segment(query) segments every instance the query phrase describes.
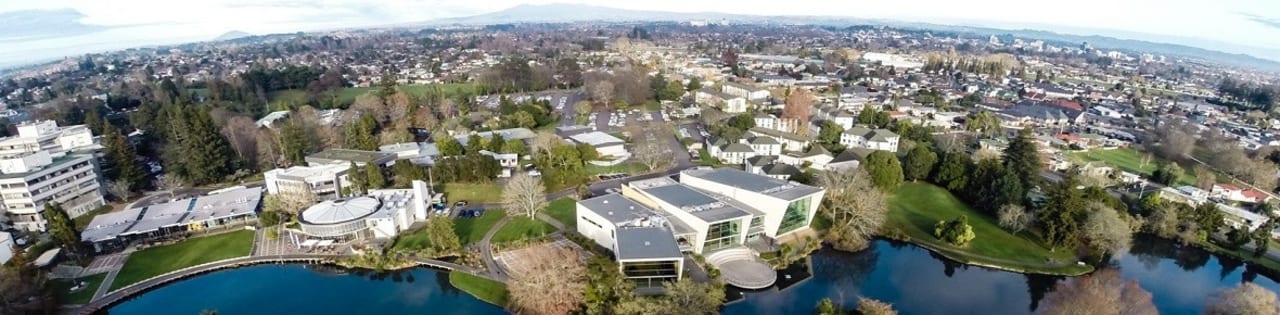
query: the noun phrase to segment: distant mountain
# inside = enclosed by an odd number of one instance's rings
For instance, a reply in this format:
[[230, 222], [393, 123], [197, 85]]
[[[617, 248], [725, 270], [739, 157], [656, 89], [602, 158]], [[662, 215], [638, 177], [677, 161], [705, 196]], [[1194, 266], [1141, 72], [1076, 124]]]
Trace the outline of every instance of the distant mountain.
[[591, 5], [556, 3], [558, 4], [534, 5], [524, 4], [495, 12], [471, 16], [433, 20], [420, 24], [427, 25], [454, 24], [475, 25], [517, 23], [560, 23], [598, 21], [605, 22], [652, 21], [727, 20], [734, 23], [778, 24], [808, 24], [840, 27], [854, 25], [877, 25], [924, 30], [945, 31], [983, 36], [1007, 34], [1022, 38], [1037, 39], [1053, 42], [1076, 44], [1087, 42], [1099, 49], [1129, 50], [1195, 58], [1236, 66], [1280, 71], [1280, 60], [1271, 60], [1244, 54], [1236, 54], [1191, 46], [1093, 35], [1072, 35], [1040, 30], [1013, 30], [966, 26], [944, 25], [889, 20], [834, 16], [762, 16], [708, 12], [686, 13], [658, 11], [631, 10]]
[[220, 41], [231, 40], [248, 37], [255, 36], [252, 34], [241, 31], [236, 30], [232, 31], [222, 34], [212, 40], [215, 41]]
[[0, 41], [31, 40], [54, 37], [84, 34], [104, 30], [108, 27], [84, 24], [79, 21], [85, 16], [76, 10], [68, 9], [61, 10], [29, 10], [0, 13]]

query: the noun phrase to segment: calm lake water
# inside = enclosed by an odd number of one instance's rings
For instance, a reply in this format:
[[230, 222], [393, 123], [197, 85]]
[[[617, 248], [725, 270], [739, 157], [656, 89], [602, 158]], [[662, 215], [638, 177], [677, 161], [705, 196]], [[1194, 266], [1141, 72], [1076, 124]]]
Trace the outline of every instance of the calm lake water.
[[332, 267], [295, 265], [260, 265], [206, 274], [156, 289], [110, 308], [108, 314], [114, 315], [153, 314], [180, 315], [197, 315], [203, 310], [216, 310], [222, 315], [257, 314], [305, 314], [309, 315], [344, 314], [506, 314], [502, 309], [479, 300], [451, 286], [446, 272], [423, 268], [384, 274], [365, 272], [343, 271]]
[[[823, 297], [830, 297], [840, 305], [854, 306], [860, 295], [891, 303], [903, 314], [1029, 314], [1038, 307], [1038, 302], [1062, 277], [1026, 275], [958, 264], [913, 245], [877, 240], [870, 249], [857, 253], [844, 253], [824, 248], [812, 257], [812, 271], [816, 276], [800, 281], [782, 290], [768, 290], [744, 293], [741, 301], [732, 303], [723, 310], [727, 314], [809, 314]], [[1195, 248], [1176, 246], [1173, 242], [1151, 237], [1138, 237], [1130, 253], [1114, 259], [1113, 266], [1119, 269], [1124, 279], [1137, 280], [1142, 287], [1153, 294], [1153, 300], [1161, 314], [1199, 314], [1209, 296], [1220, 289], [1237, 285], [1243, 281], [1251, 281], [1280, 293], [1280, 284], [1237, 260], [1216, 256]]]
[[[1028, 314], [1038, 307], [1037, 301], [1063, 278], [1025, 275], [957, 264], [912, 245], [877, 240], [870, 249], [855, 254], [823, 249], [812, 257], [812, 278], [806, 274], [809, 269], [798, 266], [780, 276], [779, 285], [786, 288], [742, 293], [741, 299], [723, 308], [725, 314], [810, 314], [820, 299], [830, 297], [843, 305], [853, 306], [858, 296], [865, 296], [892, 303], [903, 314]], [[108, 311], [113, 315], [142, 314], [198, 314], [202, 310], [218, 310], [222, 315], [264, 314], [502, 314], [502, 310], [449, 286], [447, 273], [426, 269], [379, 275], [297, 265], [262, 265], [213, 273], [168, 285], [115, 306]], [[1151, 293], [1161, 314], [1199, 314], [1208, 296], [1221, 289], [1249, 280], [1275, 291], [1280, 291], [1280, 284], [1237, 260], [1216, 257], [1199, 249], [1175, 246], [1172, 242], [1146, 237], [1137, 239], [1130, 253], [1114, 259], [1114, 264], [1126, 279], [1136, 280]]]

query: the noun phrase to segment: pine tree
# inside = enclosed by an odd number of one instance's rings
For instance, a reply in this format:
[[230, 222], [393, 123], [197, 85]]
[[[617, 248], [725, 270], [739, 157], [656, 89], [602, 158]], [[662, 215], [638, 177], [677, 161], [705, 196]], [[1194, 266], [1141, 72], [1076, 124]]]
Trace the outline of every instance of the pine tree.
[[128, 182], [140, 187], [145, 180], [147, 175], [137, 162], [137, 154], [136, 150], [130, 142], [111, 124], [104, 124], [102, 132], [102, 142], [104, 146], [104, 163], [103, 167], [106, 171], [105, 177], [120, 182]]
[[284, 125], [281, 130], [281, 142], [285, 159], [289, 161], [292, 165], [301, 165], [305, 164], [305, 156], [312, 152], [313, 147], [306, 134], [302, 126], [297, 122], [291, 120]]
[[382, 169], [380, 165], [374, 164], [370, 164], [365, 167], [366, 175], [365, 179], [367, 183], [367, 189], [380, 189], [385, 188], [386, 180]]
[[354, 162], [350, 162], [347, 172], [348, 180], [350, 183], [350, 192], [347, 196], [358, 195], [364, 195], [368, 187], [366, 178], [367, 174], [363, 169], [357, 166]]
[[1032, 131], [1028, 128], [1020, 131], [1018, 136], [1011, 142], [1004, 152], [1004, 165], [1005, 171], [1013, 173], [1018, 178], [1020, 186], [1025, 189], [1039, 186], [1043, 164], [1040, 157], [1038, 146], [1032, 138]]
[[200, 109], [191, 109], [189, 115], [189, 125], [188, 136], [180, 146], [188, 162], [186, 166], [187, 178], [198, 184], [214, 183], [219, 181], [232, 172], [234, 161], [234, 155], [229, 143], [220, 132], [207, 111]]
[[188, 168], [189, 160], [189, 152], [186, 148], [190, 131], [188, 119], [188, 112], [181, 107], [176, 105], [167, 105], [162, 108], [162, 115], [168, 123], [158, 123], [157, 125], [163, 124], [166, 132], [165, 137], [166, 142], [163, 153], [163, 159], [165, 163], [166, 172], [172, 174], [177, 174], [187, 178], [191, 178]]
[[43, 214], [48, 223], [47, 227], [51, 237], [59, 244], [72, 253], [77, 255], [81, 253], [80, 235], [70, 217], [60, 205], [56, 203], [51, 202], [45, 204], [44, 210]]

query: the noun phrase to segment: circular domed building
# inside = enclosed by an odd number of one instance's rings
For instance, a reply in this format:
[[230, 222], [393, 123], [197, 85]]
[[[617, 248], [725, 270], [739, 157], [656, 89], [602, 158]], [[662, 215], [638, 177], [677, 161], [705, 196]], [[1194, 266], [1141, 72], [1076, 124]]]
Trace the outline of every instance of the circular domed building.
[[306, 234], [316, 238], [333, 239], [350, 239], [355, 237], [368, 226], [365, 219], [379, 210], [381, 203], [378, 199], [368, 196], [345, 199], [325, 201], [311, 206], [302, 212], [299, 218], [301, 230]]

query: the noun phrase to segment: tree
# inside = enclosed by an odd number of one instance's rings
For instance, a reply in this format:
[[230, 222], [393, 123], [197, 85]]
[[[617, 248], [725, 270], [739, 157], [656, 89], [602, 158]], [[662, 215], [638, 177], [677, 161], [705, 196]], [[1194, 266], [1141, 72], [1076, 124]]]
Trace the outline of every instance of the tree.
[[504, 189], [502, 201], [504, 207], [514, 215], [522, 215], [533, 218], [538, 211], [544, 209], [547, 205], [545, 194], [545, 188], [540, 180], [524, 173], [519, 173], [512, 177]]
[[801, 89], [794, 91], [787, 96], [781, 118], [795, 129], [791, 132], [801, 135], [807, 135], [809, 131], [808, 124], [811, 113], [813, 108], [814, 96], [806, 90]]
[[461, 249], [461, 243], [454, 226], [453, 221], [446, 217], [432, 217], [427, 223], [428, 238], [432, 248], [437, 254], [454, 253]]
[[80, 232], [76, 229], [74, 223], [62, 206], [55, 202], [45, 203], [43, 214], [48, 223], [47, 224], [48, 231], [53, 240], [62, 246], [73, 254], [78, 256], [82, 251]]
[[924, 179], [931, 173], [934, 166], [937, 161], [937, 154], [924, 145], [917, 145], [907, 153], [902, 162], [904, 175], [906, 179], [913, 181]]
[[687, 91], [694, 91], [702, 88], [702, 84], [700, 78], [696, 77], [691, 77], [688, 84], [687, 85]]
[[1032, 132], [1030, 128], [1024, 128], [1019, 133], [1017, 137], [1011, 141], [1009, 145], [1004, 151], [1004, 165], [1005, 171], [1015, 175], [1022, 190], [1015, 191], [1013, 195], [1020, 196], [1025, 196], [1025, 190], [1038, 187], [1043, 167], [1038, 145], [1032, 137]]
[[1060, 283], [1048, 294], [1043, 299], [1038, 313], [1042, 315], [1099, 314], [1154, 315], [1158, 313], [1152, 301], [1152, 295], [1140, 287], [1136, 281], [1127, 281], [1121, 278], [1119, 271], [1112, 269], [1104, 269], [1091, 274], [1078, 277]]
[[828, 190], [826, 197], [821, 204], [820, 213], [832, 222], [831, 230], [826, 234], [827, 241], [837, 249], [848, 251], [859, 251], [869, 244], [869, 239], [878, 232], [886, 220], [888, 210], [885, 192], [876, 188], [864, 170], [854, 169], [852, 170], [830, 171], [820, 173], [818, 182]]
[[857, 310], [861, 315], [896, 315], [897, 311], [893, 309], [891, 305], [880, 301], [863, 297], [865, 298], [859, 298]]
[[571, 249], [542, 245], [527, 249], [523, 264], [527, 266], [526, 272], [514, 275], [508, 286], [512, 306], [518, 313], [540, 314], [567, 314], [577, 309], [583, 302], [587, 286], [586, 279], [587, 269], [582, 263], [577, 253]]
[[586, 116], [590, 114], [592, 110], [592, 106], [590, 102], [583, 100], [575, 103], [573, 108], [576, 114], [581, 117]]
[[815, 315], [840, 315], [841, 311], [834, 305], [833, 301], [829, 298], [825, 298], [820, 300], [814, 312]]
[[171, 199], [174, 195], [175, 191], [183, 188], [186, 184], [186, 180], [180, 176], [175, 174], [165, 174], [158, 176], [154, 182], [156, 188], [166, 192], [170, 195]]
[[371, 163], [364, 168], [366, 174], [364, 178], [366, 187], [368, 190], [385, 188], [386, 184], [386, 179], [383, 171], [380, 165]]
[[628, 130], [633, 139], [632, 152], [636, 160], [644, 164], [647, 170], [653, 170], [670, 165], [675, 162], [667, 142], [668, 137], [672, 137], [669, 132], [670, 128], [663, 126], [647, 128], [643, 128], [639, 126], [629, 125]]
[[1259, 314], [1280, 314], [1280, 303], [1278, 303], [1276, 294], [1265, 288], [1253, 283], [1245, 282], [1233, 288], [1220, 291], [1211, 297], [1204, 310], [1204, 314], [1209, 315]]
[[1046, 240], [1054, 247], [1060, 247], [1074, 245], [1080, 229], [1080, 222], [1083, 218], [1083, 213], [1088, 204], [1077, 187], [1078, 182], [1073, 171], [1069, 171], [1063, 181], [1049, 189], [1047, 202], [1040, 212], [1038, 220], [1044, 230]]
[[366, 194], [368, 187], [368, 178], [367, 180], [368, 173], [357, 165], [353, 160], [349, 164], [347, 171], [347, 179], [350, 183], [350, 192], [349, 194], [345, 192], [343, 194], [347, 196], [360, 195]]
[[512, 139], [513, 140], [508, 140], [504, 147], [503, 153], [513, 153], [521, 155], [526, 155], [529, 153], [524, 141], [520, 140]]
[[936, 184], [942, 186], [950, 191], [958, 193], [966, 190], [969, 183], [969, 174], [972, 167], [971, 159], [967, 156], [960, 153], [946, 152], [941, 155], [941, 160], [934, 173], [931, 181]]
[[611, 104], [614, 94], [614, 85], [612, 82], [605, 80], [601, 80], [597, 81], [594, 81], [588, 84], [590, 94], [592, 99], [599, 104], [606, 106]]
[[111, 124], [105, 124], [101, 141], [104, 147], [103, 158], [104, 165], [102, 165], [107, 178], [111, 179], [127, 181], [131, 183], [140, 183], [145, 181], [147, 174], [140, 166], [137, 162], [138, 158], [136, 150], [132, 144]]
[[119, 180], [117, 181], [108, 181], [107, 186], [109, 193], [117, 198], [123, 202], [127, 202], [129, 199], [133, 184], [130, 182], [123, 180]]
[[999, 209], [998, 216], [998, 222], [1000, 226], [1013, 232], [1016, 234], [1031, 226], [1034, 217], [1026, 211], [1025, 207], [1019, 204], [1006, 204]]
[[614, 314], [613, 307], [635, 299], [633, 292], [634, 284], [623, 277], [617, 264], [612, 259], [598, 255], [593, 255], [588, 261], [587, 284], [584, 301], [584, 313], [590, 315], [601, 315]]
[[290, 119], [281, 128], [279, 137], [284, 157], [291, 165], [305, 165], [305, 156], [313, 152], [314, 148], [313, 142], [307, 134], [302, 122], [297, 119]]
[[897, 158], [892, 152], [877, 150], [868, 155], [865, 162], [860, 166], [865, 168], [875, 186], [886, 191], [894, 191], [904, 180], [903, 170], [901, 164]]
[[816, 138], [817, 142], [829, 151], [838, 151], [840, 150], [835, 150], [839, 144], [839, 140], [844, 130], [842, 126], [835, 122], [830, 120], [824, 120], [820, 123], [818, 137]]
[[1091, 210], [1082, 229], [1085, 237], [1089, 239], [1090, 243], [1095, 250], [1110, 253], [1118, 253], [1128, 249], [1132, 241], [1132, 232], [1127, 221], [1122, 218], [1120, 213], [1110, 207], [1094, 201], [1090, 206]]
[[445, 157], [462, 155], [464, 150], [464, 149], [460, 142], [454, 138], [446, 135], [438, 138], [440, 138], [437, 142], [437, 147], [440, 152], [441, 156]]
[[941, 240], [956, 246], [963, 246], [976, 237], [976, 235], [973, 231], [971, 226], [967, 222], [967, 216], [962, 215], [950, 221], [940, 221], [935, 224], [934, 235]]
[[1174, 184], [1183, 174], [1183, 169], [1176, 163], [1170, 162], [1160, 163], [1160, 164], [1155, 171], [1153, 171], [1151, 178], [1153, 182], [1159, 183], [1166, 186]]
[[661, 314], [716, 314], [724, 302], [725, 292], [721, 286], [711, 283], [696, 283], [688, 278], [683, 278], [679, 281], [663, 283], [666, 292], [662, 299], [665, 311]]

